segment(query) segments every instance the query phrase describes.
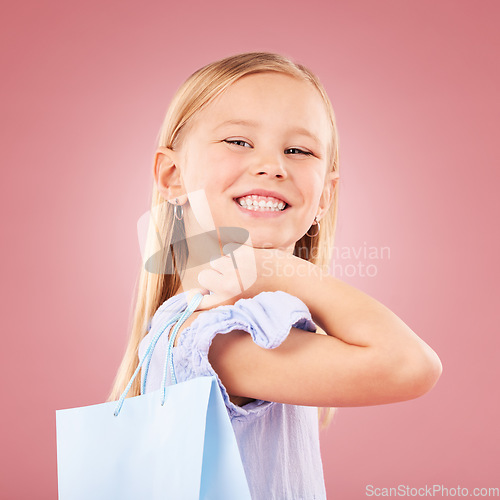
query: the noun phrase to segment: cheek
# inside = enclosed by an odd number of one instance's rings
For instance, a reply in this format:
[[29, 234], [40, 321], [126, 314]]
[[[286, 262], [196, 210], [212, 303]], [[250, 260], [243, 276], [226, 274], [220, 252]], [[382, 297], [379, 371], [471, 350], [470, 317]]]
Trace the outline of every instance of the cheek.
[[213, 178], [213, 169], [210, 168], [210, 163], [207, 158], [200, 155], [191, 154], [188, 162], [184, 166], [182, 173], [183, 183], [187, 191], [189, 192], [202, 189], [208, 189], [212, 178]]
[[314, 205], [318, 202], [321, 196], [323, 190], [324, 184], [324, 179], [320, 173], [313, 171], [309, 170], [308, 172], [304, 171], [300, 176], [296, 177], [296, 181], [301, 188], [304, 195]]
[[203, 227], [208, 227], [213, 217], [227, 209], [225, 205], [227, 201], [223, 194], [225, 190], [232, 185], [239, 175], [234, 162], [227, 155], [208, 151], [205, 155], [199, 154], [191, 154], [189, 161], [185, 168], [184, 185], [189, 195], [189, 199], [197, 219]]
[[215, 145], [219, 147], [207, 151], [203, 154], [199, 154], [196, 158], [192, 157], [190, 175], [197, 178], [200, 183], [204, 183], [208, 187], [222, 188], [227, 185], [233, 183], [234, 179], [241, 175], [241, 172], [244, 167], [244, 162], [243, 155], [236, 155], [227, 150], [219, 145]]
[[207, 181], [210, 185], [212, 190], [217, 192], [221, 192], [236, 184], [245, 170], [245, 166], [246, 164], [242, 155], [218, 153], [217, 155], [213, 155], [210, 159], [209, 173]]

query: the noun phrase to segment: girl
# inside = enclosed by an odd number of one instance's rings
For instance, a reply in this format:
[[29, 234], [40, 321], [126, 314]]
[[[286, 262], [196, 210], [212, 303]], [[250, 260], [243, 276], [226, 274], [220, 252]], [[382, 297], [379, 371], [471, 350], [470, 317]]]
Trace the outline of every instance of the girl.
[[[154, 165], [152, 216], [147, 244], [150, 257], [141, 271], [132, 334], [110, 398], [116, 400], [131, 377], [152, 336], [200, 290], [204, 298], [175, 338], [173, 357], [177, 382], [216, 374], [237, 439], [253, 499], [326, 499], [319, 443], [317, 407], [361, 406], [390, 403], [419, 397], [432, 388], [442, 372], [439, 358], [402, 320], [375, 299], [329, 275], [326, 268], [332, 249], [337, 210], [339, 169], [338, 141], [333, 108], [319, 80], [305, 67], [273, 53], [245, 53], [214, 62], [193, 73], [175, 94], [161, 130]], [[160, 388], [168, 337], [163, 335], [156, 347], [149, 369], [145, 392]], [[128, 396], [140, 394], [140, 381], [136, 382]]]

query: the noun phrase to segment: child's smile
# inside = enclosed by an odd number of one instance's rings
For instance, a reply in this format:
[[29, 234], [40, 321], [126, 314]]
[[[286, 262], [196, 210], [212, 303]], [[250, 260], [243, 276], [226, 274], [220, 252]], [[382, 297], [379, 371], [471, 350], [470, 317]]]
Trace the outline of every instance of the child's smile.
[[235, 198], [235, 202], [247, 213], [252, 216], [277, 216], [290, 206], [280, 193], [269, 191], [256, 189], [239, 197]]
[[[284, 74], [268, 72], [246, 76], [237, 81], [195, 116], [180, 149], [182, 180], [187, 193], [204, 189], [212, 218], [217, 227], [228, 226], [243, 227], [249, 231], [253, 247], [290, 248], [310, 228], [315, 216], [324, 214], [331, 200], [331, 181], [327, 177], [325, 197], [323, 194], [327, 169], [327, 150], [332, 134], [322, 99], [317, 90], [309, 83]], [[212, 229], [204, 226], [202, 213], [194, 213], [202, 230]]]

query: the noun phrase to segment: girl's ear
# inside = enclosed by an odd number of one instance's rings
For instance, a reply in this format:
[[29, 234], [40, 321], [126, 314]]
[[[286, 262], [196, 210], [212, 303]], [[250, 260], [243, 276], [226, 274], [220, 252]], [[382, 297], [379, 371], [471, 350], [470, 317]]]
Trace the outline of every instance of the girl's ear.
[[168, 201], [177, 198], [182, 205], [187, 199], [182, 181], [180, 169], [178, 165], [179, 156], [178, 152], [166, 147], [159, 147], [155, 153], [154, 164], [154, 176], [156, 185], [159, 192], [164, 199]]
[[336, 187], [339, 180], [339, 173], [335, 171], [331, 171], [326, 174], [324, 188], [321, 197], [320, 196], [318, 219], [322, 219], [328, 210], [330, 206], [333, 201]]

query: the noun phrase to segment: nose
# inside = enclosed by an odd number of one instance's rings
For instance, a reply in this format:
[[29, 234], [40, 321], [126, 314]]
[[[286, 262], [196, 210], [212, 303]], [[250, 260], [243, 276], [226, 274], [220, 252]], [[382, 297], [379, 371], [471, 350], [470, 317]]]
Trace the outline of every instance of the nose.
[[258, 175], [266, 175], [273, 178], [283, 179], [287, 178], [287, 172], [284, 163], [283, 158], [276, 154], [269, 153], [265, 154], [264, 153], [255, 158], [255, 162], [252, 166], [251, 170], [253, 174]]

